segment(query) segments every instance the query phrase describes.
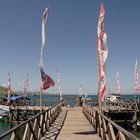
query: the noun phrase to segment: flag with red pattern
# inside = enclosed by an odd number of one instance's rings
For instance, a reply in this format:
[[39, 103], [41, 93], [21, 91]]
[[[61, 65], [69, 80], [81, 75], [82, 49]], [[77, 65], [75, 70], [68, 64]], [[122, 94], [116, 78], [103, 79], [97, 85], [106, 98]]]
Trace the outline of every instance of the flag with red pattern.
[[108, 50], [106, 44], [107, 36], [105, 32], [104, 31], [104, 18], [105, 12], [104, 8], [103, 3], [101, 3], [100, 12], [98, 21], [97, 32], [97, 44], [98, 60], [98, 96], [100, 101], [103, 102], [104, 100], [106, 89], [106, 81], [105, 66], [105, 62], [107, 58], [108, 52]]
[[46, 74], [45, 73], [43, 70], [43, 68], [40, 69], [41, 73], [41, 78], [42, 82], [41, 87], [42, 90], [45, 90], [55, 85], [55, 83], [51, 77]]

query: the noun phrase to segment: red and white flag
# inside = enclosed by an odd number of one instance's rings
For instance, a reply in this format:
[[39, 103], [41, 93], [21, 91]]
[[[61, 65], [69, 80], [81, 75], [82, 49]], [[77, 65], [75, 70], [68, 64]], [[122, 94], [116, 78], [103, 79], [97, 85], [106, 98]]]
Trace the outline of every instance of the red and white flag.
[[138, 76], [138, 63], [136, 59], [135, 67], [134, 80], [135, 80], [134, 85], [134, 91], [137, 92], [139, 91], [139, 87]]
[[41, 90], [45, 90], [55, 85], [55, 83], [51, 77], [46, 74], [45, 73], [43, 70], [43, 68], [40, 69], [41, 73], [41, 81], [42, 79], [41, 83], [42, 81], [41, 86]]
[[40, 58], [40, 63], [39, 63], [41, 75], [41, 90], [45, 90], [55, 85], [55, 84], [52, 78], [50, 77], [46, 74], [45, 73], [43, 69], [44, 67], [43, 56], [43, 52], [44, 50], [46, 37], [45, 36], [45, 31], [46, 21], [48, 16], [48, 12], [49, 8], [47, 7], [44, 12], [43, 14], [42, 21], [42, 44]]
[[118, 71], [116, 76], [117, 80], [117, 84], [116, 91], [117, 95], [120, 95], [120, 80], [119, 73]]
[[105, 62], [107, 58], [108, 52], [108, 50], [106, 44], [107, 36], [105, 32], [104, 31], [104, 18], [105, 12], [104, 7], [102, 2], [100, 8], [99, 20], [98, 18], [97, 34], [97, 44], [98, 60], [98, 93], [99, 99], [102, 103], [104, 100], [104, 99], [106, 92], [105, 94], [106, 90], [106, 79], [105, 66]]

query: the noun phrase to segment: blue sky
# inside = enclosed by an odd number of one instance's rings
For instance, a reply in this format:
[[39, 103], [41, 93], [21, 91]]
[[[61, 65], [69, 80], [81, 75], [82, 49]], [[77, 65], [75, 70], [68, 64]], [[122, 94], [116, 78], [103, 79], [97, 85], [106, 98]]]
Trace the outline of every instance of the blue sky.
[[[0, 3], [0, 77], [0, 86], [8, 82], [8, 72], [11, 72], [12, 88], [15, 90], [22, 90], [22, 87], [17, 83], [22, 83], [25, 81], [27, 72], [29, 75], [29, 85], [34, 90], [39, 90], [40, 80], [40, 73], [38, 65], [39, 61], [41, 45], [41, 21], [44, 10], [49, 4], [50, 8], [46, 28], [46, 37], [45, 60], [45, 72], [51, 76], [56, 83], [55, 87], [48, 90], [48, 92], [55, 92], [58, 90], [56, 70], [57, 69], [61, 76], [61, 88], [65, 94], [79, 92], [79, 85], [81, 84], [85, 92], [97, 93], [97, 66], [96, 33], [97, 21], [99, 13], [100, 4], [101, 0], [11, 0], [1, 0]], [[139, 34], [140, 30], [140, 7], [140, 0], [103, 0], [105, 11], [105, 30], [108, 36], [107, 43], [109, 52], [106, 64], [107, 88], [116, 91], [116, 72], [118, 71], [120, 75], [121, 93], [133, 93], [134, 73], [134, 65], [136, 58], [140, 61], [140, 38]]]

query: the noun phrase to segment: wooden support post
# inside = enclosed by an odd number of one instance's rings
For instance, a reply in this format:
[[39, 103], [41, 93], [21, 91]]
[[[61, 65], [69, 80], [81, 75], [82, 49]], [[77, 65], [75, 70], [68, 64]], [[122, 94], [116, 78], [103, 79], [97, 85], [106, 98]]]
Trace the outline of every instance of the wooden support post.
[[102, 103], [99, 99], [98, 104], [99, 104], [98, 107], [100, 113], [102, 113]]
[[11, 130], [13, 127], [13, 118], [12, 109], [10, 107], [9, 116], [9, 126]]
[[137, 131], [137, 112], [135, 111], [133, 116], [132, 119], [132, 124], [133, 122], [132, 126], [134, 131]]
[[19, 112], [20, 113], [18, 108], [17, 113], [17, 119], [16, 117], [17, 120], [16, 121], [18, 126], [19, 122], [19, 114], [20, 116]]
[[42, 105], [42, 90], [40, 88], [40, 112], [41, 114], [43, 110]]

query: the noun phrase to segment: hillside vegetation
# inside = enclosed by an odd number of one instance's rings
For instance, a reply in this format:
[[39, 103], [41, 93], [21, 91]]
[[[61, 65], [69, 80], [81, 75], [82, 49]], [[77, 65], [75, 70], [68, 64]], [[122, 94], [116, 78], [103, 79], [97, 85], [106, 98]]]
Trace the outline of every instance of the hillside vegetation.
[[1, 86], [0, 87], [0, 94], [2, 93], [5, 94], [3, 93], [7, 94], [8, 92], [8, 88]]

